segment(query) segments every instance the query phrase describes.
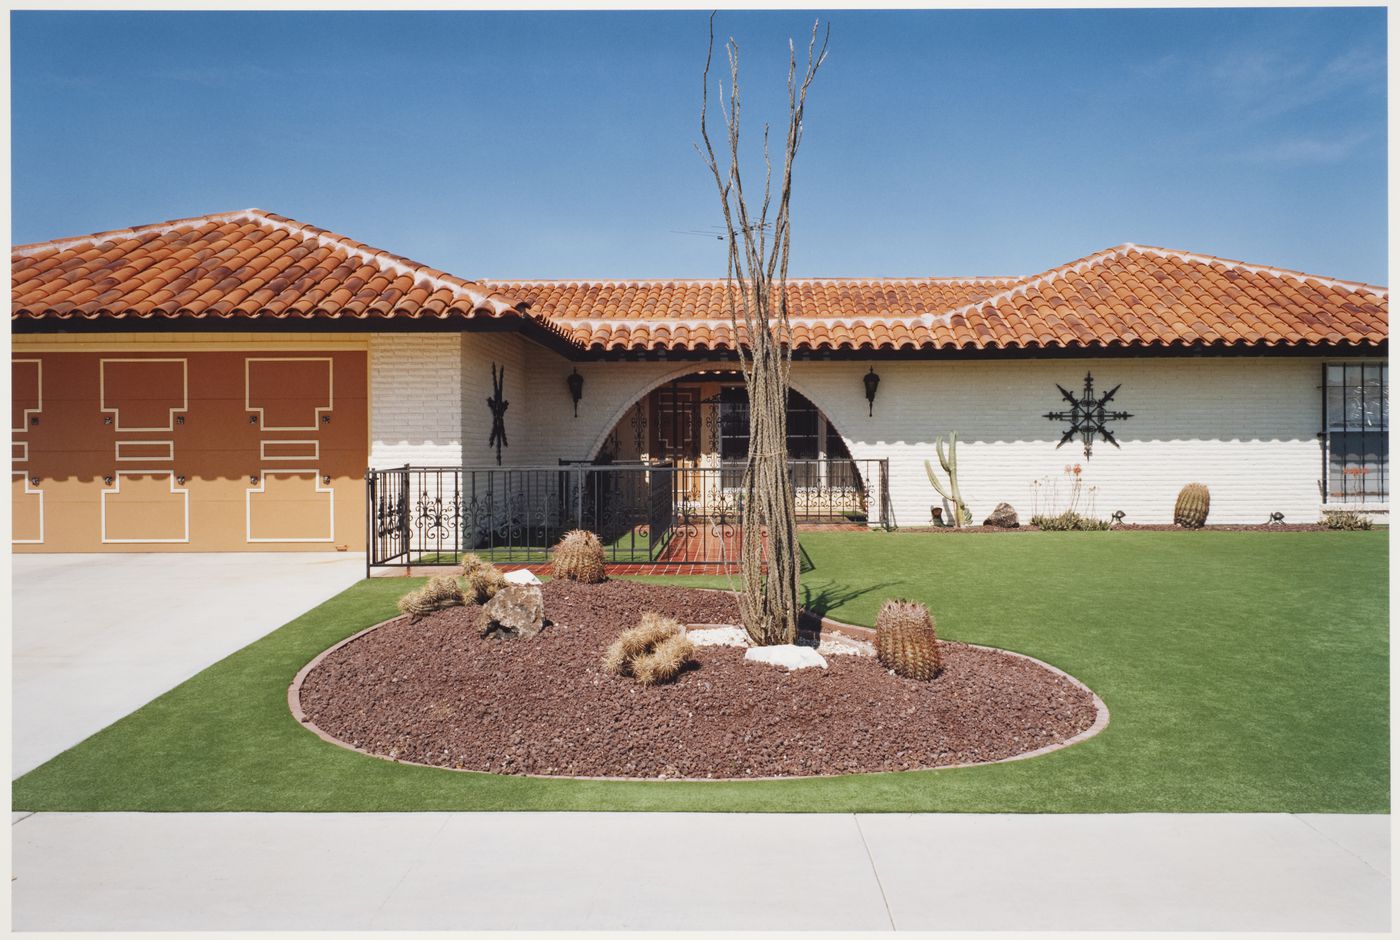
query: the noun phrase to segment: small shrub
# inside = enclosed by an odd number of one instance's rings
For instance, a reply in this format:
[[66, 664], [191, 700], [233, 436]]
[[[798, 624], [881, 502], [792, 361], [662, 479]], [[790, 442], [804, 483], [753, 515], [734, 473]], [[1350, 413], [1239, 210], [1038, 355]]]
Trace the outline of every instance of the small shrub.
[[1373, 529], [1373, 521], [1370, 517], [1354, 511], [1336, 511], [1323, 511], [1321, 524], [1331, 530], [1361, 531]]
[[455, 577], [447, 576], [438, 576], [432, 578], [423, 586], [401, 597], [397, 605], [401, 613], [409, 615], [416, 619], [434, 611], [464, 604], [464, 599], [461, 589]]
[[1201, 528], [1205, 525], [1210, 506], [1210, 495], [1207, 485], [1198, 483], [1188, 483], [1180, 491], [1175, 504], [1173, 522], [1187, 528]]
[[613, 675], [630, 676], [646, 686], [670, 680], [680, 673], [693, 658], [694, 647], [678, 621], [651, 611], [643, 612], [639, 625], [622, 631], [606, 652], [602, 664], [605, 671]]
[[1085, 516], [1070, 509], [1057, 515], [1037, 515], [1032, 517], [1031, 524], [1043, 530], [1052, 531], [1101, 531], [1108, 530], [1111, 526], [1111, 521]]
[[462, 566], [462, 574], [467, 583], [467, 596], [479, 605], [484, 604], [492, 598], [509, 583], [496, 566], [474, 554], [464, 555]]
[[941, 669], [941, 659], [933, 619], [924, 604], [902, 599], [893, 599], [885, 602], [878, 613], [876, 623], [876, 652], [880, 663], [902, 677], [923, 680], [932, 679]]
[[606, 580], [605, 554], [603, 545], [595, 534], [581, 529], [567, 532], [554, 550], [552, 572], [555, 577], [582, 583], [599, 583]]

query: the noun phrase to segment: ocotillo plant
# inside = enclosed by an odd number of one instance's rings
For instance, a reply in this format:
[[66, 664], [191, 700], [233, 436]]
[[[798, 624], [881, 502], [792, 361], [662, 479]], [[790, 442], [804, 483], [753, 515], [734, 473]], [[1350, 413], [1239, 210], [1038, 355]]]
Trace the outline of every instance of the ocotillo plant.
[[953, 525], [958, 528], [972, 523], [972, 514], [961, 498], [957, 472], [957, 458], [956, 453], [957, 431], [950, 433], [946, 454], [942, 437], [936, 438], [936, 450], [940, 465], [949, 478], [947, 488], [939, 481], [930, 462], [925, 460], [926, 471], [933, 488], [953, 506]]

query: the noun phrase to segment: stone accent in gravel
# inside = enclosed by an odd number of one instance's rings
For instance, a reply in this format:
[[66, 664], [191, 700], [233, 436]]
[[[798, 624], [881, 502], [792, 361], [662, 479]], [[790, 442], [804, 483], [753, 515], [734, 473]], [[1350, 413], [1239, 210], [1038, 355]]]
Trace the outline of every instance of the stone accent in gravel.
[[727, 646], [747, 648], [750, 644], [748, 634], [742, 627], [725, 625], [715, 625], [717, 626], [687, 627], [687, 636], [695, 646]]
[[792, 644], [748, 648], [744, 655], [744, 660], [785, 668], [789, 671], [794, 671], [807, 668], [827, 669], [827, 661], [813, 648]]
[[479, 619], [482, 637], [508, 638], [521, 637], [528, 638], [536, 636], [543, 630], [546, 623], [541, 589], [535, 586], [512, 584], [501, 590], [483, 606]]
[[992, 512], [983, 522], [983, 526], [1003, 528], [1019, 528], [1019, 521], [1017, 513], [1009, 503], [1001, 502], [996, 506]]

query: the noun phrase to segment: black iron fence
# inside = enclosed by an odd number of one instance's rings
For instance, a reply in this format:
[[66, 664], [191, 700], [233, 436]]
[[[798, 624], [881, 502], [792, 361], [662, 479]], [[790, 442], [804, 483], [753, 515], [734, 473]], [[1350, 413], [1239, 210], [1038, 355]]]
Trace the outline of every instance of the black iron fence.
[[[720, 564], [737, 560], [743, 467], [727, 464], [700, 468], [644, 464], [582, 464], [547, 467], [404, 467], [366, 471], [367, 567], [454, 564], [468, 551], [499, 563], [543, 563], [564, 532], [579, 527], [599, 534], [611, 563], [686, 562], [696, 564]], [[888, 495], [888, 465], [886, 460], [790, 460], [799, 524], [848, 523], [893, 527]]]

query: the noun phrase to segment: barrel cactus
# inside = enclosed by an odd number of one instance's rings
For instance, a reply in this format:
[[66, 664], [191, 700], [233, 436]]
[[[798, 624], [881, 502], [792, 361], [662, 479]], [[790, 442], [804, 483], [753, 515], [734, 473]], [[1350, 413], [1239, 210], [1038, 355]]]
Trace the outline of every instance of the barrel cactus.
[[447, 576], [438, 576], [430, 579], [425, 585], [405, 595], [398, 602], [398, 608], [401, 613], [409, 615], [416, 619], [434, 611], [464, 604], [464, 599], [461, 589], [455, 577]]
[[496, 566], [474, 554], [470, 553], [464, 556], [462, 564], [462, 574], [467, 584], [466, 595], [478, 604], [484, 604], [492, 598], [509, 583]]
[[880, 663], [902, 677], [921, 680], [931, 679], [941, 670], [942, 665], [933, 618], [923, 604], [903, 599], [893, 599], [885, 602], [878, 613], [876, 623], [876, 651]]
[[1210, 495], [1207, 485], [1199, 483], [1189, 483], [1181, 489], [1176, 501], [1173, 520], [1175, 524], [1188, 528], [1200, 528], [1204, 526], [1209, 512], [1210, 504]]
[[552, 572], [554, 577], [582, 583], [598, 583], [606, 580], [605, 556], [604, 547], [596, 535], [588, 531], [579, 529], [568, 532], [554, 549]]
[[643, 685], [651, 685], [670, 680], [680, 673], [693, 658], [694, 647], [681, 624], [675, 620], [647, 610], [643, 615], [638, 626], [624, 630], [610, 646], [603, 659], [603, 670], [614, 675], [630, 676]]

